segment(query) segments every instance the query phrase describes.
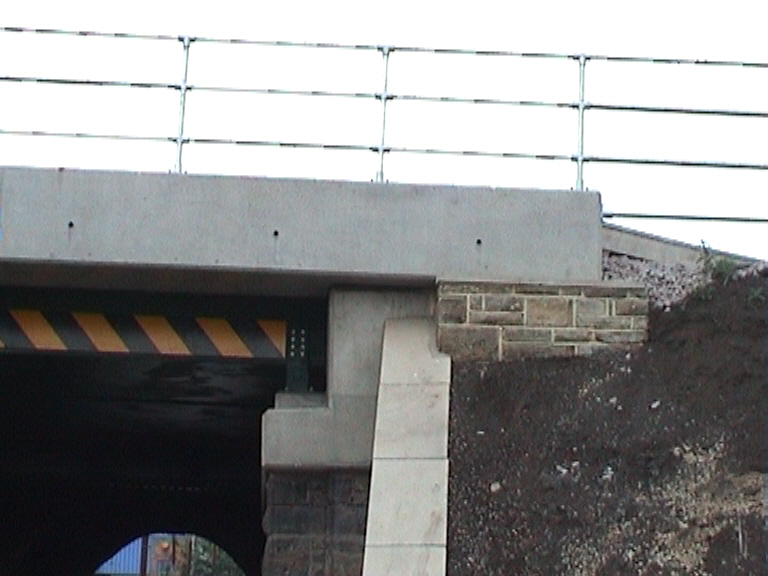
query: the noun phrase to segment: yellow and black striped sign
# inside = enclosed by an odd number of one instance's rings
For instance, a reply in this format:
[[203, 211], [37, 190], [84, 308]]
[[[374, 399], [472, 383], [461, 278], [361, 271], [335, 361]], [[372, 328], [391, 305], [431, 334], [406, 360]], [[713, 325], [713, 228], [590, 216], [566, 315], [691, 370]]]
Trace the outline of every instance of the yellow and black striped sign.
[[34, 309], [8, 309], [0, 312], [0, 351], [69, 351], [114, 354], [156, 354], [174, 356], [199, 356], [237, 358], [282, 359], [286, 357], [287, 323], [283, 320], [228, 319], [221, 317], [178, 317], [143, 314], [106, 314], [95, 312], [77, 312], [45, 311]]

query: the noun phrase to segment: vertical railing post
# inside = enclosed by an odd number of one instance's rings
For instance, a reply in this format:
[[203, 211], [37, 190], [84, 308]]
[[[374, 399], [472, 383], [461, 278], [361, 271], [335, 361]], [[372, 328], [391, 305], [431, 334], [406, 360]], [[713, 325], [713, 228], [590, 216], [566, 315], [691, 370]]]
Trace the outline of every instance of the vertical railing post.
[[185, 36], [179, 38], [183, 46], [183, 73], [179, 87], [180, 93], [179, 116], [178, 129], [176, 141], [176, 158], [174, 171], [178, 173], [182, 172], [182, 149], [184, 141], [184, 128], [185, 118], [186, 96], [188, 90], [188, 86], [187, 82], [188, 76], [189, 52], [191, 41], [190, 37]]
[[389, 57], [394, 48], [390, 46], [381, 46], [377, 48], [382, 52], [383, 60], [383, 91], [376, 96], [381, 100], [382, 106], [382, 123], [380, 144], [378, 148], [379, 164], [376, 181], [379, 182], [384, 182], [384, 166], [386, 119], [386, 115], [387, 101], [393, 97], [388, 91], [388, 73]]
[[577, 166], [577, 171], [576, 190], [583, 191], [584, 187], [583, 178], [584, 148], [584, 122], [585, 100], [585, 72], [587, 57], [583, 54], [578, 57], [579, 67], [579, 89], [578, 112], [578, 137]]

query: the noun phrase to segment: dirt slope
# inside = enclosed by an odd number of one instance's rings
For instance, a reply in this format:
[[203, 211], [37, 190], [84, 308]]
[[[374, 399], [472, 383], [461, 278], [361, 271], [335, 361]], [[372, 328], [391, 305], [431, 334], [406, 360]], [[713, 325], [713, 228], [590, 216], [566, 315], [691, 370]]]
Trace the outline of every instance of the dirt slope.
[[700, 290], [668, 311], [652, 311], [648, 346], [633, 353], [582, 359], [519, 361], [505, 364], [455, 363], [451, 399], [448, 574], [452, 576], [489, 575], [666, 575], [681, 574], [740, 575], [766, 573], [766, 532], [762, 500], [762, 474], [768, 473], [768, 387], [766, 366], [768, 277], [762, 273]]

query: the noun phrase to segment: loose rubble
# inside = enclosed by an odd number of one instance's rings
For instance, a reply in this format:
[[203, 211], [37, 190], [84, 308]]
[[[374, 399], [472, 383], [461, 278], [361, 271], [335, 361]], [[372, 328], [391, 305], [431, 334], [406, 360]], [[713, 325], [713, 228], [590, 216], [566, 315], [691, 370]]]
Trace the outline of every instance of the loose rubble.
[[[677, 263], [669, 266], [658, 262], [605, 251], [603, 255], [603, 280], [618, 280], [639, 282], [647, 288], [651, 306], [661, 309], [668, 309], [684, 300], [691, 294], [700, 289], [712, 281], [713, 273], [711, 269], [713, 260], [706, 251], [702, 250], [702, 257], [697, 263]], [[728, 274], [734, 278], [742, 278], [754, 275], [768, 276], [768, 261], [758, 261], [751, 264], [732, 263], [733, 271]]]

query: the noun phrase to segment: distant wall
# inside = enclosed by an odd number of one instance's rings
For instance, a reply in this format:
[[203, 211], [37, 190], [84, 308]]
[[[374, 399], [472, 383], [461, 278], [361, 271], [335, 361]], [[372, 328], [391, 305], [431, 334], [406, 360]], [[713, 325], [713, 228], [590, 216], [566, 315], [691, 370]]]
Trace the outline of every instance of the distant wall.
[[[701, 246], [695, 246], [682, 242], [610, 224], [603, 224], [602, 233], [602, 242], [603, 250], [614, 253], [623, 254], [668, 265], [679, 263], [695, 264], [700, 263], [703, 254]], [[717, 256], [732, 258], [741, 262], [751, 262], [753, 259], [738, 255], [709, 248], [710, 252]]]
[[441, 282], [438, 287], [437, 316], [439, 349], [457, 359], [499, 361], [524, 356], [552, 357], [588, 355], [600, 350], [640, 344], [646, 340], [648, 301], [644, 287], [603, 283], [590, 285], [520, 284], [469, 282]]

